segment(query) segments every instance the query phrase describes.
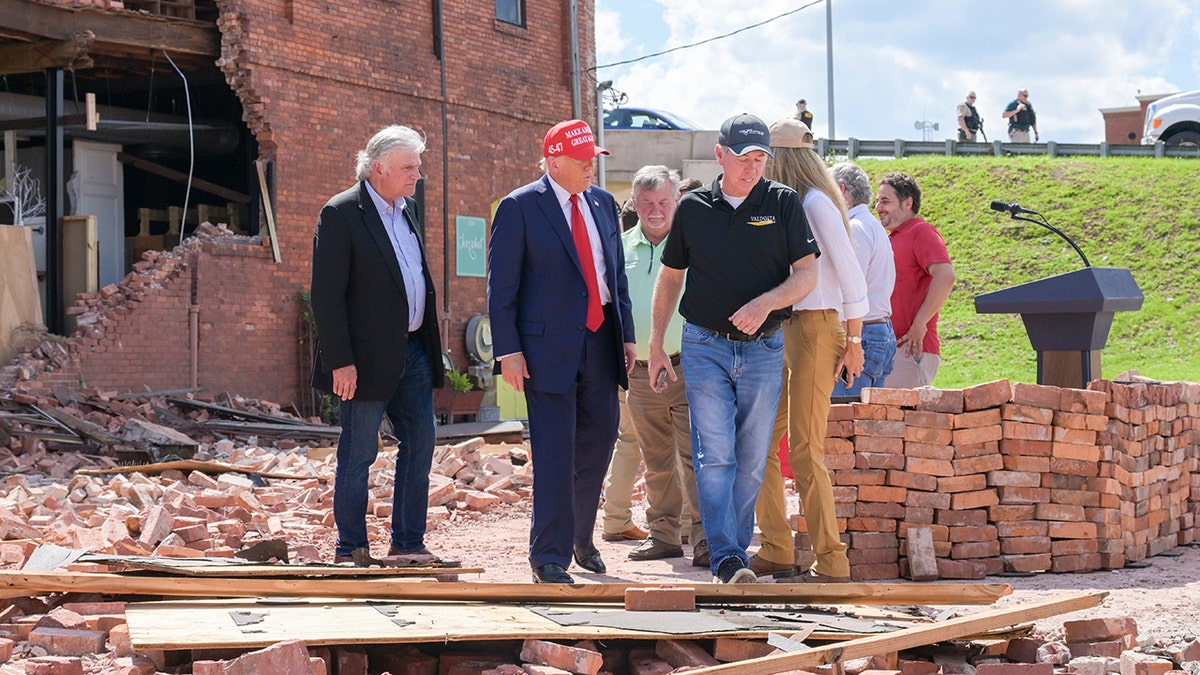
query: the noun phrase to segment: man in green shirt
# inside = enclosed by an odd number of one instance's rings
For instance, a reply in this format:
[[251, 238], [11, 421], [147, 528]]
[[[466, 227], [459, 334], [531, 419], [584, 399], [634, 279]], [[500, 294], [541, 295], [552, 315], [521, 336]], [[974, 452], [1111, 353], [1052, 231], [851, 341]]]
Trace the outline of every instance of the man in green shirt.
[[[691, 434], [684, 378], [668, 383], [660, 394], [652, 389], [648, 373], [648, 348], [653, 290], [662, 264], [660, 260], [662, 245], [670, 231], [678, 197], [678, 181], [666, 166], [652, 165], [641, 168], [633, 178], [631, 199], [639, 217], [638, 225], [622, 234], [630, 298], [637, 342], [637, 360], [631, 376], [627, 401], [634, 428], [646, 467], [647, 519], [650, 536], [628, 555], [630, 560], [649, 560], [682, 557], [681, 519], [686, 496], [692, 519], [688, 540], [693, 544], [693, 557], [706, 556], [707, 544], [700, 519], [691, 448]], [[664, 336], [664, 346], [674, 365], [679, 363], [683, 318], [676, 312], [671, 318]]]

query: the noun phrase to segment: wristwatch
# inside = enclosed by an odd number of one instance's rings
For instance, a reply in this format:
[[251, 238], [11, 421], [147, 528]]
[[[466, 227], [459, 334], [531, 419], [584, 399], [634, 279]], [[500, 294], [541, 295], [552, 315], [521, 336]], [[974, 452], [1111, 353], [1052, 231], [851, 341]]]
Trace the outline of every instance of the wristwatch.
[[861, 336], [853, 335], [847, 337], [847, 341], [851, 343], [860, 344], [862, 340]]

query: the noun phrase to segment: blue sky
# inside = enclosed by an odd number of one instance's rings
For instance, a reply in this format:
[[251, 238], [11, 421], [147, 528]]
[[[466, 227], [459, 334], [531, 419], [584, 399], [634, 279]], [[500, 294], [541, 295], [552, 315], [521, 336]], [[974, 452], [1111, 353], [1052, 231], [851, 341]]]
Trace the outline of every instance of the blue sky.
[[[1092, 143], [1103, 141], [1103, 119], [1098, 109], [1137, 105], [1137, 94], [1159, 94], [1200, 89], [1200, 3], [1195, 0], [1057, 0], [961, 1], [832, 0], [836, 138], [921, 140], [914, 122], [938, 122], [934, 141], [954, 135], [956, 107], [973, 88], [988, 139], [1007, 139], [1001, 111], [1021, 87], [1029, 90], [1043, 142]], [[818, 137], [829, 137], [825, 4], [818, 0], [596, 0], [597, 64], [601, 66], [717, 36], [811, 4], [795, 13], [736, 36], [629, 65], [598, 69], [598, 80], [613, 79], [614, 88], [628, 95], [628, 104], [667, 109], [713, 130], [729, 115], [748, 110], [768, 122], [793, 113], [796, 99], [806, 98]]]

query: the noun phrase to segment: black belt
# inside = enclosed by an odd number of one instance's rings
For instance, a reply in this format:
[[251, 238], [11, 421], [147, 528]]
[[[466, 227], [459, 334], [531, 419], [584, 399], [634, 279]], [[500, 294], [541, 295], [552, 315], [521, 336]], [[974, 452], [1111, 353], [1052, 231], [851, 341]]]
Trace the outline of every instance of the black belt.
[[749, 342], [754, 341], [771, 336], [779, 329], [779, 324], [767, 329], [754, 334], [748, 334], [740, 332], [733, 333], [713, 330], [698, 326], [701, 329], [714, 335], [730, 341], [739, 342]]
[[[669, 356], [669, 360], [672, 366], [676, 366], [680, 365], [680, 353], [676, 353]], [[649, 363], [648, 360], [642, 360], [638, 359], [640, 360], [635, 360], [635, 365], [639, 367], [648, 368]]]
[[890, 323], [890, 317], [885, 317], [885, 318], [867, 321], [863, 321], [863, 325], [867, 325], [882, 324]]

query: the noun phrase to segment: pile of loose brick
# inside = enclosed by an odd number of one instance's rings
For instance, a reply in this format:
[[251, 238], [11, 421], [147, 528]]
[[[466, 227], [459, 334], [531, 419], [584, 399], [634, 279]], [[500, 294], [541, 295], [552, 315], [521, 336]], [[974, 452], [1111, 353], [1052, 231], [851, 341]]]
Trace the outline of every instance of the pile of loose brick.
[[[1200, 384], [1096, 381], [1085, 390], [998, 381], [962, 389], [866, 390], [860, 403], [833, 405], [826, 444], [827, 464], [833, 475], [837, 515], [848, 540], [853, 579], [860, 581], [911, 576], [915, 578], [979, 579], [992, 573], [1073, 572], [1115, 569], [1195, 540], [1200, 503]], [[803, 518], [793, 517], [798, 561], [811, 560]], [[911, 560], [936, 559], [936, 569], [914, 577]]]

